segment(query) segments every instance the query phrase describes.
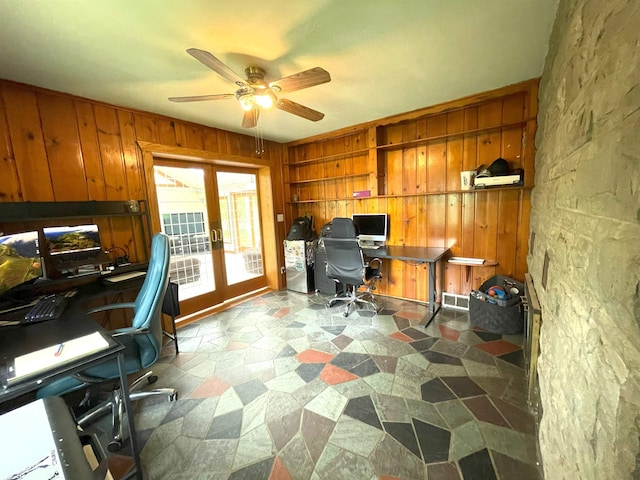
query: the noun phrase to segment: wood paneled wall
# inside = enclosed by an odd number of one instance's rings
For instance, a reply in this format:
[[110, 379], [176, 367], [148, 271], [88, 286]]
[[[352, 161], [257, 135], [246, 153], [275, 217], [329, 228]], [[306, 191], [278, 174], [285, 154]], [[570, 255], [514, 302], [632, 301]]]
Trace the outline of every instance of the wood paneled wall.
[[[443, 269], [445, 291], [466, 294], [495, 272], [523, 280], [528, 246], [530, 190], [533, 186], [534, 139], [537, 109], [537, 79], [528, 82], [291, 143], [286, 146], [267, 141], [264, 157], [270, 161], [275, 212], [286, 211], [286, 221], [272, 226], [278, 238], [274, 244], [281, 245], [292, 219], [303, 214], [314, 214], [317, 228], [337, 216], [349, 216], [355, 212], [388, 212], [390, 216], [390, 244], [449, 246], [455, 256], [481, 257], [496, 262], [497, 266], [471, 268], [446, 264]], [[254, 159], [252, 137], [5, 81], [0, 81], [0, 202], [148, 199], [142, 157], [137, 141], [240, 156]], [[500, 156], [508, 160], [512, 168], [525, 169], [525, 188], [478, 192], [460, 191], [460, 171], [487, 165]], [[427, 300], [427, 268], [394, 261], [385, 263], [385, 277], [380, 293], [419, 300]], [[129, 248], [134, 260], [143, 257], [144, 244], [129, 219], [98, 220], [106, 243]], [[335, 159], [292, 169], [289, 165], [326, 157]], [[352, 199], [352, 191], [371, 190], [371, 198]], [[283, 265], [281, 249], [277, 249], [278, 265]], [[279, 277], [277, 287], [283, 287], [283, 278]]]
[[[6, 81], [0, 81], [0, 202], [38, 201], [72, 201], [148, 199], [141, 152], [138, 141], [237, 156], [247, 159], [248, 165], [255, 156], [253, 137], [181, 121], [157, 115], [135, 111], [81, 98]], [[139, 229], [129, 218], [94, 219], [100, 225], [103, 244], [129, 249], [133, 261], [144, 257], [145, 246]], [[281, 163], [282, 145], [272, 142], [265, 142], [265, 152], [262, 157], [271, 163], [273, 198], [282, 199]], [[284, 226], [269, 226], [269, 231], [276, 230], [280, 246], [285, 235]], [[21, 229], [30, 225], [0, 225], [0, 230]], [[284, 211], [281, 203], [275, 206], [277, 212]], [[282, 252], [278, 251], [277, 255], [282, 265]]]
[[[496, 273], [524, 280], [528, 247], [530, 195], [534, 177], [534, 142], [537, 108], [537, 79], [448, 103], [358, 126], [331, 134], [289, 144], [285, 164], [285, 190], [291, 218], [305, 214], [314, 216], [317, 231], [333, 218], [363, 212], [387, 212], [390, 218], [389, 245], [449, 246], [454, 256], [483, 258], [495, 265], [469, 268], [446, 263], [438, 274], [444, 276], [444, 291], [465, 294]], [[506, 159], [512, 169], [524, 169], [525, 186], [467, 192], [460, 189], [460, 172], [490, 164], [499, 157]], [[383, 294], [426, 301], [428, 280], [426, 266], [417, 266], [397, 261], [385, 261], [385, 277], [380, 287]], [[353, 198], [352, 193], [358, 190], [371, 190], [370, 198]]]

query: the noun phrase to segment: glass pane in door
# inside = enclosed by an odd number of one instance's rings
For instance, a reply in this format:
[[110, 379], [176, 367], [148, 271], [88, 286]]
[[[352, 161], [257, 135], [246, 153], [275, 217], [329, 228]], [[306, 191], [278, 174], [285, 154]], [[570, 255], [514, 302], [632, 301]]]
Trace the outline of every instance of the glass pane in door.
[[162, 231], [170, 237], [171, 252], [170, 273], [171, 280], [180, 284], [180, 300], [191, 298], [215, 290], [216, 286], [213, 271], [213, 258], [210, 251], [211, 245], [208, 229], [209, 222], [206, 201], [204, 170], [197, 168], [184, 168], [161, 166], [155, 165], [154, 172]]
[[252, 173], [242, 173], [218, 171], [217, 176], [218, 194], [223, 233], [227, 284], [230, 285], [263, 275], [262, 245], [256, 181], [256, 175]]

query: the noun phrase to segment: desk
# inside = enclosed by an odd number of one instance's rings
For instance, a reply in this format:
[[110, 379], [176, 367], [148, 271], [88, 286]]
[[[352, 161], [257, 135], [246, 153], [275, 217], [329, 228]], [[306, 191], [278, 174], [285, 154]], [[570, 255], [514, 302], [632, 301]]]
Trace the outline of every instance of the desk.
[[[363, 249], [363, 254], [369, 258], [374, 258], [398, 260], [419, 264], [428, 263], [429, 275], [428, 297], [429, 311], [429, 319], [426, 323], [425, 328], [429, 325], [440, 308], [440, 304], [436, 304], [436, 292], [435, 285], [436, 263], [439, 261], [449, 252], [449, 248], [443, 247], [429, 247], [399, 246], [389, 245], [376, 249]], [[440, 291], [442, 291], [442, 278], [440, 281]]]
[[129, 389], [125, 366], [124, 347], [110, 336], [108, 332], [91, 319], [88, 315], [73, 311], [71, 304], [59, 319], [29, 325], [5, 327], [0, 327], [0, 364], [5, 365], [17, 357], [57, 344], [63, 343], [98, 331], [108, 343], [108, 347], [104, 349], [69, 362], [52, 367], [32, 377], [17, 381], [6, 387], [0, 387], [0, 403], [4, 402], [35, 390], [55, 379], [77, 373], [92, 365], [116, 358], [118, 365], [128, 423], [130, 438], [137, 478], [142, 479], [138, 447], [129, 395]]

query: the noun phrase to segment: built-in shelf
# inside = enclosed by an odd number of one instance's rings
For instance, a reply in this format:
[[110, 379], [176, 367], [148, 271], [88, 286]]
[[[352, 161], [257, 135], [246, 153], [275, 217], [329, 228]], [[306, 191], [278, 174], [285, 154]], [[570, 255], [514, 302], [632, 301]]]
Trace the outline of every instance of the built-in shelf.
[[391, 144], [379, 145], [375, 147], [379, 150], [383, 150], [403, 148], [445, 139], [468, 135], [476, 135], [480, 133], [491, 132], [491, 131], [522, 127], [526, 126], [527, 120], [516, 122], [508, 123], [487, 127], [466, 130], [417, 139], [409, 140]]
[[319, 178], [317, 179], [310, 179], [294, 181], [289, 182], [290, 185], [302, 184], [318, 182], [322, 182], [326, 181], [347, 178], [351, 178], [369, 176], [369, 173], [359, 173], [357, 174], [348, 174], [339, 176]]
[[[451, 194], [468, 194], [514, 190], [530, 190], [534, 187], [528, 186], [503, 186], [501, 187], [494, 187], [478, 189], [464, 190], [454, 190], [434, 192], [425, 192], [404, 194], [388, 195], [381, 195], [365, 197], [350, 197], [330, 198], [316, 199], [302, 200], [287, 202], [289, 204], [298, 204], [351, 200], [365, 200], [375, 198], [381, 199], [388, 198], [398, 198], [422, 196], [444, 195]], [[345, 178], [343, 177], [334, 177], [330, 178], [324, 179], [321, 181], [339, 178]], [[303, 182], [291, 182], [292, 184]], [[317, 182], [321, 180], [313, 180]]]
[[308, 165], [317, 163], [321, 163], [338, 159], [345, 158], [356, 155], [367, 153], [370, 149], [361, 149], [337, 154], [329, 155], [313, 159], [309, 159], [293, 162], [286, 165], [289, 167], [300, 167]]
[[471, 268], [476, 267], [494, 267], [498, 265], [498, 263], [494, 261], [488, 261], [484, 259], [478, 258], [456, 257], [452, 257], [447, 260], [451, 265], [457, 265], [465, 267], [466, 281], [469, 282], [471, 272]]

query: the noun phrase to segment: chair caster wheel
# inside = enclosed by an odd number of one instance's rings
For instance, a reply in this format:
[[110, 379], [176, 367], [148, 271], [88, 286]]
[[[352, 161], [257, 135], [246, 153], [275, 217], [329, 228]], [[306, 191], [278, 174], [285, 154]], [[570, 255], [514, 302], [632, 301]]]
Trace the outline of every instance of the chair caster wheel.
[[112, 453], [116, 453], [120, 451], [122, 447], [122, 441], [118, 440], [112, 440], [108, 445], [108, 451]]
[[158, 376], [156, 375], [151, 375], [148, 379], [148, 384], [152, 384], [156, 382], [158, 380]]

